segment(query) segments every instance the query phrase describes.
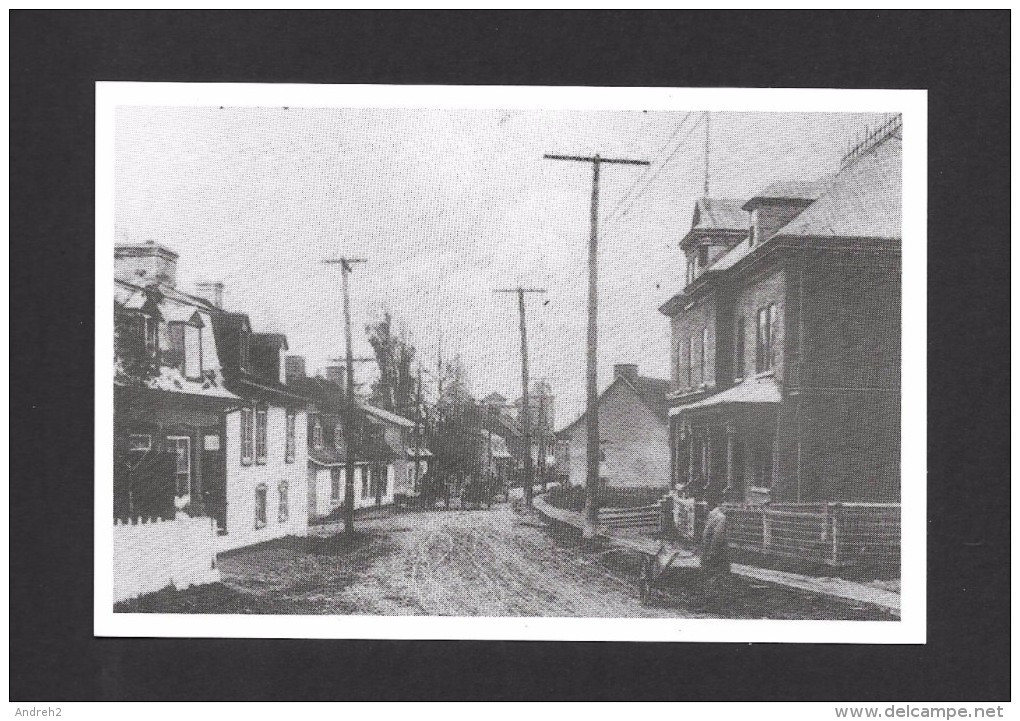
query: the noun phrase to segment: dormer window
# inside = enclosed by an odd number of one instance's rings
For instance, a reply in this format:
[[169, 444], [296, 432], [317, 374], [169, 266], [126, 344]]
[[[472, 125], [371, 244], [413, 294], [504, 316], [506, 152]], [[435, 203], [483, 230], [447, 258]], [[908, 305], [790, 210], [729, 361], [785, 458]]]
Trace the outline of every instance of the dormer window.
[[178, 368], [188, 379], [197, 380], [201, 378], [203, 368], [202, 347], [202, 321], [196, 312], [188, 319], [174, 319], [167, 323], [167, 335], [169, 343], [169, 349], [164, 359], [167, 365]]
[[156, 356], [158, 349], [158, 319], [150, 316], [142, 316], [142, 329], [144, 345], [146, 353], [152, 357]]
[[202, 374], [202, 341], [201, 336], [202, 328], [190, 325], [185, 325], [184, 330], [184, 373], [187, 378], [200, 378]]

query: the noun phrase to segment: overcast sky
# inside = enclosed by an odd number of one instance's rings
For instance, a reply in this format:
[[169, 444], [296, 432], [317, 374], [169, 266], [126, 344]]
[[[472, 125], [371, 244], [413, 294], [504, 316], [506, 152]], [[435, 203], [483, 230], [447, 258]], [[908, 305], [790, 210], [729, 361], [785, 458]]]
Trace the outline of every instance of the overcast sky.
[[[669, 377], [669, 326], [657, 307], [680, 288], [685, 269], [677, 243], [689, 228], [692, 210], [704, 182], [704, 121], [701, 113], [645, 112], [120, 107], [116, 116], [116, 238], [118, 242], [157, 240], [179, 253], [178, 286], [189, 291], [199, 279], [224, 281], [227, 309], [249, 313], [255, 330], [286, 332], [292, 353], [305, 355], [312, 373], [343, 353], [339, 266], [322, 265], [322, 259], [343, 254], [369, 259], [352, 273], [352, 306], [356, 355], [372, 355], [363, 328], [388, 308], [418, 348], [421, 358], [434, 368], [441, 335], [444, 357], [459, 352], [468, 366], [472, 390], [479, 398], [495, 390], [512, 399], [521, 392], [517, 299], [491, 290], [521, 284], [549, 289], [548, 295], [528, 297], [531, 375], [548, 379], [557, 398], [556, 426], [569, 424], [584, 405], [587, 252], [591, 190], [591, 164], [543, 160], [543, 153], [599, 154], [657, 161], [650, 167], [602, 166], [600, 251], [600, 387], [610, 382], [613, 363], [634, 362], [643, 375]], [[744, 199], [777, 178], [810, 179], [835, 171], [848, 141], [883, 118], [875, 115], [716, 113], [711, 118], [710, 195]], [[628, 213], [611, 222], [622, 198]], [[373, 368], [361, 368], [358, 379], [370, 380]]]

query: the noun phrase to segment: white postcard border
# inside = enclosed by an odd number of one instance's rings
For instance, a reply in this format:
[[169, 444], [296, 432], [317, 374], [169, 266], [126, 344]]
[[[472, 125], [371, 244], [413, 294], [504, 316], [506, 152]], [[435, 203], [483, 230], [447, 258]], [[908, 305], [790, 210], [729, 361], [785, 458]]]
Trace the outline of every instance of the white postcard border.
[[[596, 87], [452, 86], [146, 83], [96, 83], [96, 197], [95, 220], [96, 268], [94, 630], [96, 636], [506, 640], [857, 643], [926, 643], [927, 322], [927, 91], [921, 90], [604, 88]], [[109, 511], [113, 495], [113, 408], [109, 364], [113, 349], [113, 317], [109, 307], [113, 278], [114, 210], [114, 112], [117, 105], [439, 108], [806, 112], [901, 112], [904, 120], [903, 162], [902, 453], [902, 611], [898, 621], [803, 621], [795, 620], [399, 617], [259, 615], [113, 614], [112, 522]]]

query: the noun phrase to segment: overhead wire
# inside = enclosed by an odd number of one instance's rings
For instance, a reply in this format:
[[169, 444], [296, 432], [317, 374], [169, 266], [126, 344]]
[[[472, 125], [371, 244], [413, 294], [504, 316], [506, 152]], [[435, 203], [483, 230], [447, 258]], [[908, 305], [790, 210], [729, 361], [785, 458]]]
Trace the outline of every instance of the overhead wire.
[[[661, 173], [670, 163], [698, 127], [700, 126], [700, 121], [689, 127], [689, 129], [687, 133], [661, 165], [656, 169], [642, 189], [635, 195], [630, 200], [623, 209], [611, 216], [605, 223], [605, 230], [607, 231], [627, 214], [633, 206], [636, 201], [644, 194]], [[707, 117], [707, 114], [703, 114], [702, 118]]]
[[650, 165], [645, 170], [627, 189], [616, 204], [610, 211], [607, 217], [611, 219], [622, 205], [627, 201], [629, 196], [652, 171], [659, 159], [665, 154], [666, 150], [682, 129], [684, 125], [693, 113], [693, 111], [688, 111], [681, 120], [670, 136], [662, 146], [655, 154]]

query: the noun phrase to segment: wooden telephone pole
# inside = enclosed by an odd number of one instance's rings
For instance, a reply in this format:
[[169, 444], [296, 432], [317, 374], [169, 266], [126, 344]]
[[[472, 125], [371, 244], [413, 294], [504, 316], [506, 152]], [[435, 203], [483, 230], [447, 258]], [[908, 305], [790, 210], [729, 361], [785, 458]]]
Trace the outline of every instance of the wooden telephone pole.
[[423, 431], [422, 404], [422, 377], [423, 371], [419, 366], [417, 374], [416, 405], [414, 439], [414, 485], [412, 492], [416, 494], [421, 494], [421, 474], [420, 461], [421, 455]]
[[[354, 364], [348, 277], [354, 263], [363, 263], [368, 261], [358, 258], [341, 258], [323, 260], [324, 264], [340, 264], [342, 271], [342, 289], [346, 359], [346, 399], [348, 404], [354, 405], [354, 381], [353, 364]], [[354, 532], [354, 462], [351, 444], [348, 443], [345, 466], [344, 525], [344, 534], [350, 538]]]
[[527, 288], [521, 286], [510, 289], [495, 289], [495, 293], [517, 293], [520, 321], [520, 328], [522, 363], [522, 405], [520, 420], [525, 451], [524, 458], [524, 468], [523, 491], [525, 504], [529, 509], [532, 505], [534, 473], [531, 452], [531, 441], [529, 395], [528, 355], [527, 344], [525, 300], [525, 293], [546, 293], [546, 289]]
[[580, 156], [545, 154], [545, 159], [592, 163], [593, 173], [590, 220], [587, 349], [586, 447], [586, 495], [583, 537], [589, 543], [595, 539], [598, 514], [598, 506], [600, 454], [600, 439], [597, 400], [597, 314], [598, 310], [597, 291], [597, 279], [598, 213], [600, 166], [604, 164], [616, 164], [642, 166], [650, 165], [649, 161], [613, 158], [604, 158], [597, 154], [593, 156]]

